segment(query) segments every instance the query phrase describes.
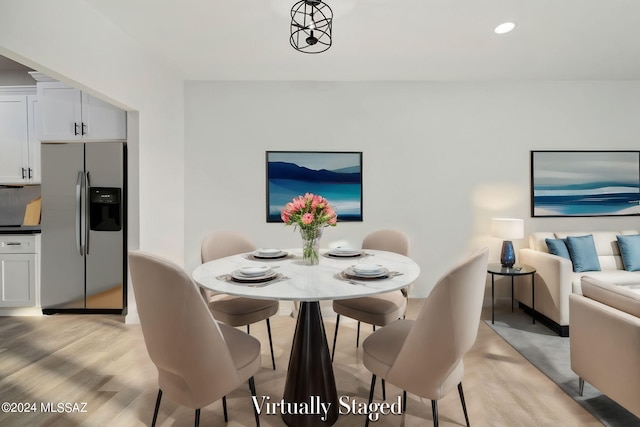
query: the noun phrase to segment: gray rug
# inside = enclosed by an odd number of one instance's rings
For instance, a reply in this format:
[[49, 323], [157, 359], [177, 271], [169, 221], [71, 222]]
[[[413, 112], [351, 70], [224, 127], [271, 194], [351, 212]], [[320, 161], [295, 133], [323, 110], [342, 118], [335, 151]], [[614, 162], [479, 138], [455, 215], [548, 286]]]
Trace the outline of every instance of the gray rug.
[[619, 427], [640, 426], [640, 419], [635, 416], [586, 382], [585, 383], [583, 396], [578, 395], [578, 377], [570, 368], [570, 357], [569, 338], [560, 337], [543, 325], [538, 322], [534, 325], [530, 316], [516, 308], [514, 313], [496, 310], [495, 323], [492, 325], [490, 320], [485, 322], [508, 343], [513, 347], [537, 368], [551, 379], [566, 393], [608, 427]]

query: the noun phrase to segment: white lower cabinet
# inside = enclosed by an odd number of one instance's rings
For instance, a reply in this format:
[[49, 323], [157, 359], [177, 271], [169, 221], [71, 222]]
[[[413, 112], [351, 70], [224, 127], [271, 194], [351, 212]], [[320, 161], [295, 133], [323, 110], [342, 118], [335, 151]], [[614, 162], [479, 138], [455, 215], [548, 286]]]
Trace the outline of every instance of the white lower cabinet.
[[38, 254], [39, 236], [33, 235], [0, 235], [0, 308], [33, 307], [39, 305], [38, 288], [39, 281], [37, 275], [39, 269], [37, 264], [39, 260]]

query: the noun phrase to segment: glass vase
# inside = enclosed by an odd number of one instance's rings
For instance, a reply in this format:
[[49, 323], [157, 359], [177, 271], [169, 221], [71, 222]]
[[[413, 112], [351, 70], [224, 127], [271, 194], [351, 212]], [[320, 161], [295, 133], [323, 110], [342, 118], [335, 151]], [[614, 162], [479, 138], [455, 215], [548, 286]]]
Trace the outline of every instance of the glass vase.
[[322, 235], [322, 228], [312, 228], [310, 229], [300, 229], [302, 238], [303, 264], [308, 265], [315, 265], [319, 264], [319, 257], [320, 239]]

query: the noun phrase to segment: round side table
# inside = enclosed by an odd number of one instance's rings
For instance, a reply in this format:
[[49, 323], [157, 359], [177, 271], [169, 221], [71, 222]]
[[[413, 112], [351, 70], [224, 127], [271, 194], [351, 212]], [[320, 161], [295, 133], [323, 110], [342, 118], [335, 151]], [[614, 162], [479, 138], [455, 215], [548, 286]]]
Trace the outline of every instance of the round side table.
[[492, 325], [494, 322], [494, 280], [496, 275], [501, 276], [510, 276], [511, 278], [512, 311], [513, 311], [514, 295], [514, 277], [530, 275], [531, 276], [532, 298], [532, 312], [533, 324], [535, 324], [535, 291], [534, 278], [536, 270], [533, 266], [522, 264], [517, 264], [512, 267], [504, 267], [499, 263], [488, 263], [487, 273], [491, 275], [492, 297]]

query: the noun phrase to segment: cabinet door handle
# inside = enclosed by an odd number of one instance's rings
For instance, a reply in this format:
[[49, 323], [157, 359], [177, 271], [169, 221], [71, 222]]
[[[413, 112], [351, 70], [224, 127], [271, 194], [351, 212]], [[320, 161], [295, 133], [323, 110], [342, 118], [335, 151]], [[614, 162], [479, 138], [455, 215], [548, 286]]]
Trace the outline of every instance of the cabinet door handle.
[[79, 135], [79, 130], [78, 132], [79, 127], [78, 123], [74, 123], [74, 135]]
[[22, 174], [22, 179], [25, 179], [26, 177], [26, 172], [25, 168], [21, 168]]
[[33, 175], [33, 173], [31, 172], [33, 172], [32, 168], [28, 168], [28, 178], [31, 179], [32, 179]]
[[6, 242], [5, 241], [4, 246], [20, 246], [23, 244], [20, 242]]
[[86, 135], [87, 131], [86, 133], [86, 124], [83, 122], [82, 121], [81, 128], [81, 133], [82, 135]]

